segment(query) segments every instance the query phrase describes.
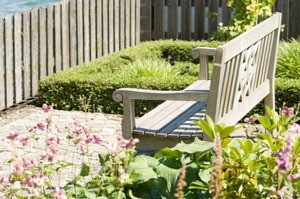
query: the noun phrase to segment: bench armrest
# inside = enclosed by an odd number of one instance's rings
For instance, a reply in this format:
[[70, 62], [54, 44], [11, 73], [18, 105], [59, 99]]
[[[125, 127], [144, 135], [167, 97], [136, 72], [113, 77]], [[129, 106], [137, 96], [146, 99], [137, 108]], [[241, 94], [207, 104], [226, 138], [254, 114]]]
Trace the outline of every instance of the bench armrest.
[[194, 101], [206, 101], [208, 96], [208, 90], [192, 90], [172, 91], [150, 90], [143, 89], [129, 88], [122, 88], [117, 90], [116, 90], [113, 95], [113, 99], [117, 102], [122, 102], [124, 97], [125, 98], [132, 100], [163, 100]]
[[191, 54], [194, 59], [199, 58], [200, 60], [200, 67], [198, 79], [201, 80], [208, 80], [208, 66], [209, 68], [208, 61], [208, 56], [215, 56], [216, 52], [216, 48], [198, 47], [192, 50]]
[[200, 101], [206, 101], [208, 96], [208, 90], [194, 90], [172, 91], [166, 91], [148, 90], [142, 89], [126, 88], [122, 88], [117, 90], [113, 94], [113, 99], [117, 102], [123, 102], [123, 110], [122, 131], [123, 137], [127, 139], [131, 138], [133, 130], [136, 126], [135, 117], [135, 100], [139, 99], [148, 100], [167, 100]]

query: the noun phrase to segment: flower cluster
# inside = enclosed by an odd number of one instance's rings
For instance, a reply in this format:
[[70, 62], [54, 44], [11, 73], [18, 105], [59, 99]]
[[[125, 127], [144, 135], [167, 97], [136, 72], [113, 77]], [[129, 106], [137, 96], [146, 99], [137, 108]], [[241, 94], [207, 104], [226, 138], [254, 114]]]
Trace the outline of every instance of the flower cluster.
[[276, 162], [279, 169], [282, 174], [286, 173], [287, 170], [291, 167], [290, 162], [290, 153], [292, 149], [292, 141], [291, 136], [288, 136], [287, 142], [285, 148], [276, 154], [277, 155], [277, 159]]

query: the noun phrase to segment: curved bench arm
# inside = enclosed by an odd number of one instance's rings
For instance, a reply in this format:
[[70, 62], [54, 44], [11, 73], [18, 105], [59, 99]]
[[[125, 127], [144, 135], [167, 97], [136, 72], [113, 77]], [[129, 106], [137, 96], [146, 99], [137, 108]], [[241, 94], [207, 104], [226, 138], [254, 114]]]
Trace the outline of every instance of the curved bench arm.
[[208, 61], [208, 57], [211, 56], [215, 56], [216, 52], [216, 48], [201, 47], [197, 47], [192, 50], [191, 54], [194, 59], [199, 58], [200, 60], [200, 67], [198, 79], [201, 80], [208, 80], [208, 66], [209, 68]]
[[142, 100], [172, 100], [195, 101], [206, 101], [208, 96], [208, 90], [194, 90], [172, 91], [165, 91], [149, 90], [141, 89], [125, 88], [116, 90], [113, 94], [113, 99], [117, 102], [123, 102], [123, 108], [122, 133], [124, 138], [127, 139], [131, 138], [133, 130], [136, 127], [135, 122], [135, 100], [139, 99]]

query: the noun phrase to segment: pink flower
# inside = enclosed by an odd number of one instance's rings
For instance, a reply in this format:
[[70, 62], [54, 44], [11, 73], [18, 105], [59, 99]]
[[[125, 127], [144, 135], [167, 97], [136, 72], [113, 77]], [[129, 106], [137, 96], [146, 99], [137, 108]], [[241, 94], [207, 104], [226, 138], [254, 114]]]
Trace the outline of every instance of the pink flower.
[[72, 123], [76, 126], [81, 126], [81, 124], [80, 122], [77, 118], [73, 118], [74, 122]]
[[54, 157], [53, 155], [48, 155], [48, 161], [51, 162], [53, 161]]
[[66, 197], [64, 189], [62, 189], [58, 187], [56, 187], [54, 192], [51, 194], [51, 198], [56, 199], [67, 199], [67, 195]]
[[80, 145], [79, 151], [80, 149], [80, 155], [84, 155], [85, 153], [83, 146], [84, 145]]
[[58, 150], [54, 148], [54, 146], [53, 145], [49, 145], [48, 147], [53, 154], [54, 155], [58, 153]]
[[82, 139], [81, 137], [75, 137], [77, 138], [73, 138], [72, 140], [75, 145], [79, 143]]
[[41, 154], [40, 156], [40, 160], [44, 160], [48, 155], [49, 154]]
[[251, 117], [248, 118], [248, 117], [244, 119], [245, 123], [250, 124], [254, 124], [256, 120], [255, 118]]
[[7, 177], [3, 176], [0, 176], [0, 183], [2, 186], [6, 186], [7, 185], [9, 181]]
[[22, 177], [23, 173], [23, 169], [24, 170], [20, 165], [16, 164], [15, 166], [15, 170], [16, 174], [18, 177]]
[[12, 132], [5, 138], [12, 140], [16, 140], [19, 135], [19, 133], [17, 132]]
[[61, 143], [61, 140], [58, 136], [56, 139], [56, 143], [59, 144]]
[[22, 162], [22, 167], [28, 170], [37, 166], [37, 163], [33, 160], [26, 161], [23, 157]]
[[133, 148], [136, 144], [137, 143], [139, 142], [139, 139], [135, 138], [131, 138], [128, 140], [121, 138], [119, 138], [119, 143], [118, 143], [121, 148]]
[[290, 127], [289, 131], [291, 131], [293, 133], [299, 133], [300, 132], [300, 128], [299, 124], [295, 123]]
[[285, 107], [284, 108], [282, 111], [282, 114], [286, 116], [287, 117], [293, 117], [294, 115], [294, 109], [293, 108]]
[[55, 140], [56, 140], [55, 137], [48, 137], [46, 140], [46, 142], [47, 146], [48, 146], [52, 145]]
[[277, 158], [276, 162], [278, 166], [280, 171], [282, 174], [286, 173], [286, 172], [291, 166], [289, 162], [290, 158], [290, 153], [292, 149], [292, 142], [291, 135], [290, 137], [289, 135], [287, 140], [286, 147], [282, 150], [281, 148], [280, 152], [277, 153]]
[[277, 191], [277, 194], [282, 198], [284, 198], [284, 196], [287, 190], [287, 187], [282, 187], [281, 189]]
[[86, 127], [82, 126], [82, 130], [88, 138], [88, 135], [89, 137], [91, 133], [90, 132]]
[[33, 185], [33, 180], [31, 176], [27, 176], [22, 182], [22, 184], [29, 186], [27, 187], [32, 187]]
[[23, 146], [27, 145], [30, 137], [28, 136], [21, 136], [18, 138], [20, 142], [21, 142]]
[[34, 176], [33, 180], [33, 184], [35, 188], [37, 188], [43, 186], [45, 181], [45, 178], [43, 174], [38, 174]]
[[37, 123], [36, 127], [40, 130], [43, 131], [45, 130], [46, 126], [45, 125], [41, 123]]
[[42, 110], [46, 113], [53, 110], [53, 107], [51, 105], [43, 104], [42, 106]]
[[93, 139], [94, 143], [99, 144], [103, 141], [103, 138], [97, 135], [93, 135]]
[[91, 143], [93, 141], [93, 137], [90, 137], [86, 139], [85, 142], [87, 144]]

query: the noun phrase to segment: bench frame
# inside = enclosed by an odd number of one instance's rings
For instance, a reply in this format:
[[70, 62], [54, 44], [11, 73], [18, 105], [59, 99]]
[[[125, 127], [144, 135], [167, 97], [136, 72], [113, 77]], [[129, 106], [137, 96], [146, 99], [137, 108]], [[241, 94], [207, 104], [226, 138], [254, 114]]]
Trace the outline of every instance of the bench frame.
[[[276, 57], [279, 40], [281, 21], [281, 13], [277, 13], [244, 33], [221, 46], [214, 48], [209, 48], [199, 47], [192, 50], [192, 56], [200, 59], [199, 81], [205, 81], [209, 82], [208, 77], [208, 56], [214, 56], [215, 60], [210, 88], [186, 89], [182, 91], [159, 91], [129, 88], [125, 88], [117, 89], [113, 95], [113, 99], [117, 102], [123, 102], [123, 112], [122, 131], [124, 139], [125, 138], [146, 136], [148, 140], [150, 135], [142, 135], [148, 133], [143, 133], [139, 135], [132, 133], [139, 127], [136, 125], [134, 104], [135, 100], [163, 100], [186, 101], [202, 101], [207, 102], [207, 110], [206, 114], [210, 116], [215, 123], [224, 123], [227, 125], [234, 125], [248, 113], [257, 104], [264, 99], [266, 105], [273, 109], [275, 108], [275, 100], [274, 81], [275, 75]], [[170, 136], [160, 144], [168, 146], [165, 141], [181, 137], [179, 136]], [[207, 136], [203, 135], [203, 140], [210, 140]]]

